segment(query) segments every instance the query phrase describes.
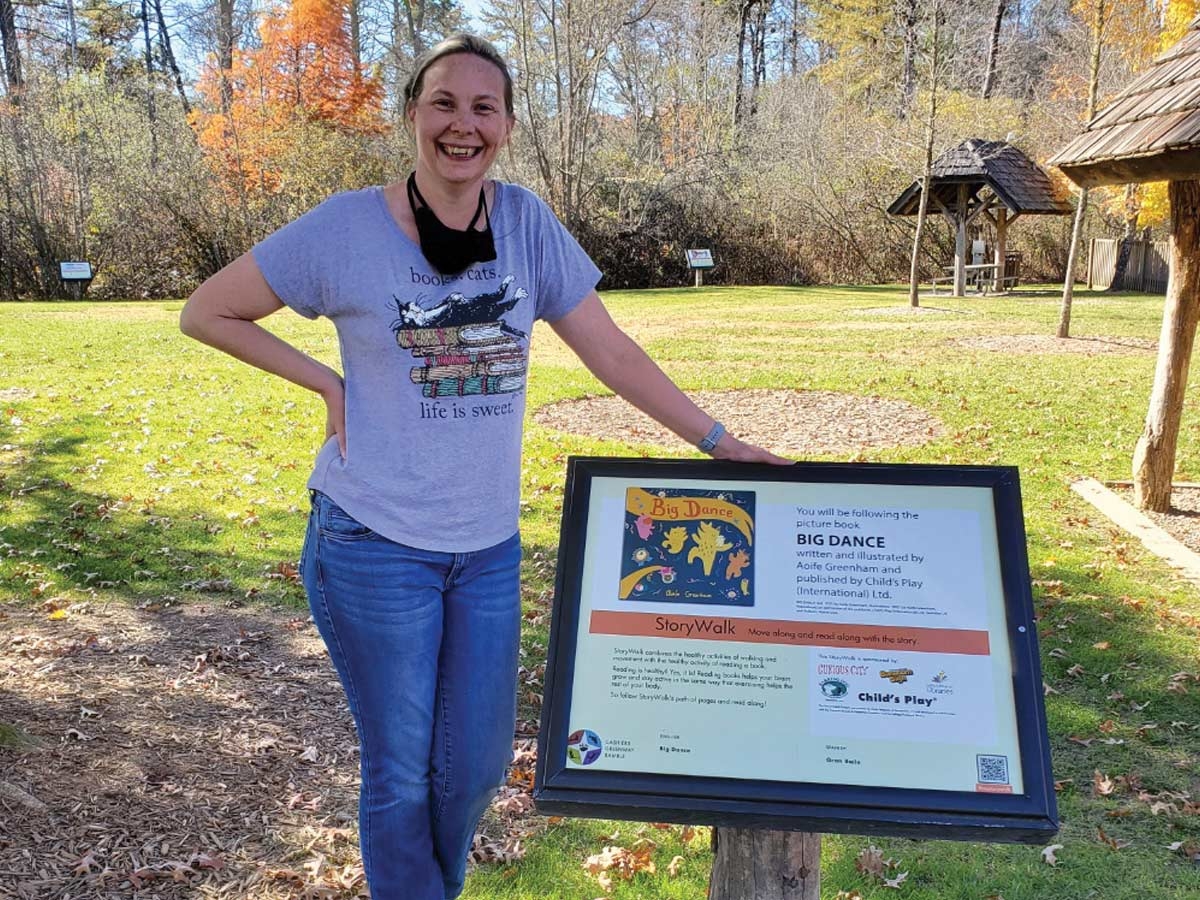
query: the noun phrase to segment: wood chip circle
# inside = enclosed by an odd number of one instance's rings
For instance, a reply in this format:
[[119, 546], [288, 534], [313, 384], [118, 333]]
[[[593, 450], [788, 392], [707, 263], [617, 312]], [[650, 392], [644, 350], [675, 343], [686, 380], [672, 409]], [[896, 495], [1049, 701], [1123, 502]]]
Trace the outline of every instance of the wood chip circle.
[[[874, 448], [922, 445], [943, 435], [944, 424], [926, 411], [907, 402], [824, 391], [751, 389], [727, 391], [704, 391], [689, 393], [693, 400], [737, 436], [785, 456], [800, 458], [825, 455], [854, 456]], [[592, 438], [655, 446], [674, 452], [696, 449], [617, 396], [557, 402], [538, 409], [532, 417], [538, 425]]]
[[1134, 337], [1099, 336], [1062, 338], [1046, 335], [1003, 335], [960, 338], [953, 342], [956, 346], [968, 349], [1024, 354], [1074, 353], [1087, 355], [1108, 354], [1141, 354], [1157, 351], [1157, 341]]

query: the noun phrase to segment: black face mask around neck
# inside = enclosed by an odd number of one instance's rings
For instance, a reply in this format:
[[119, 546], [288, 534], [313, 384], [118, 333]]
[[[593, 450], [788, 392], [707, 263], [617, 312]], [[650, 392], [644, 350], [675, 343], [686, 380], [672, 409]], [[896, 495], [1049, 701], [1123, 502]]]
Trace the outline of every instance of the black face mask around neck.
[[[422, 253], [430, 264], [442, 275], [458, 274], [475, 262], [487, 262], [497, 259], [483, 188], [480, 189], [479, 203], [475, 215], [465, 231], [448, 227], [438, 219], [416, 187], [415, 172], [408, 177], [407, 186], [408, 198], [414, 217]], [[481, 231], [474, 229], [482, 214], [486, 228]]]

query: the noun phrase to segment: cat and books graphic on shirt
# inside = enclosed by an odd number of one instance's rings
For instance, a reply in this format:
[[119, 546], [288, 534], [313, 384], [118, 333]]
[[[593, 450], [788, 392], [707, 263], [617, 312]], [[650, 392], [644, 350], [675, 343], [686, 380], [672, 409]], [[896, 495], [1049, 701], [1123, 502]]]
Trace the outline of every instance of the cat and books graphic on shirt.
[[410, 369], [411, 381], [422, 386], [422, 393], [425, 398], [457, 397], [514, 393], [524, 389], [528, 363], [527, 348], [523, 341], [527, 334], [509, 325], [501, 317], [529, 295], [523, 287], [510, 291], [515, 276], [507, 275], [495, 291], [469, 297], [456, 290], [429, 307], [393, 298], [398, 317], [391, 325], [399, 347], [409, 351], [423, 363]]

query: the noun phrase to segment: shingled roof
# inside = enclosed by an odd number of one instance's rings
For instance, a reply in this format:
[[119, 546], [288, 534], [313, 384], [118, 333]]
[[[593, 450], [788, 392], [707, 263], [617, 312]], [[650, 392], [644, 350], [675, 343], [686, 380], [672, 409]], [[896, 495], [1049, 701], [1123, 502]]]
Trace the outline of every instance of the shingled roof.
[[1076, 183], [1086, 186], [1200, 177], [1200, 16], [1196, 16], [1183, 38], [1159, 58], [1089, 122], [1084, 131], [1050, 160]]
[[[985, 187], [990, 188], [1000, 202], [1013, 213], [1036, 214], [1068, 214], [1071, 210], [1070, 205], [1056, 197], [1049, 176], [1039, 165], [1014, 146], [1005, 142], [970, 139], [938, 156], [933, 164], [931, 178], [931, 199], [936, 198], [948, 212], [957, 212], [958, 184], [968, 183], [968, 205], [974, 205], [978, 200], [979, 192]], [[894, 215], [915, 215], [918, 210], [921, 186], [919, 180], [914, 182], [889, 206], [888, 213]], [[930, 203], [930, 211], [940, 209], [936, 203]]]

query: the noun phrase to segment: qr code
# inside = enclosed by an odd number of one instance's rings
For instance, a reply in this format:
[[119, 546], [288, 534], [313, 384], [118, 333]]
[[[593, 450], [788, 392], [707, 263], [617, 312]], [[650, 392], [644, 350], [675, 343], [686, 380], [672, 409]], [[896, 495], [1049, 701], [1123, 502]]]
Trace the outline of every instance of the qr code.
[[977, 755], [978, 781], [982, 784], [1009, 784], [1008, 762], [1006, 756], [998, 755]]

